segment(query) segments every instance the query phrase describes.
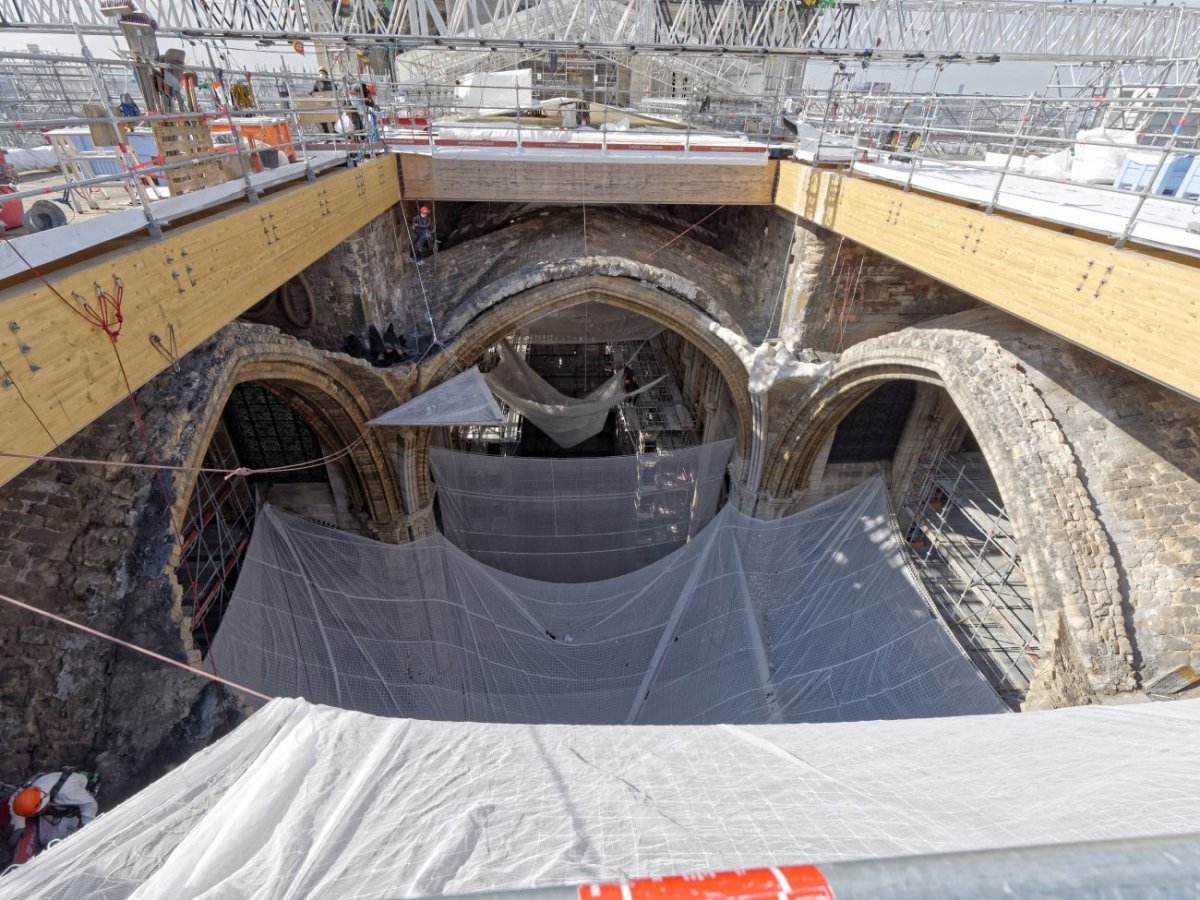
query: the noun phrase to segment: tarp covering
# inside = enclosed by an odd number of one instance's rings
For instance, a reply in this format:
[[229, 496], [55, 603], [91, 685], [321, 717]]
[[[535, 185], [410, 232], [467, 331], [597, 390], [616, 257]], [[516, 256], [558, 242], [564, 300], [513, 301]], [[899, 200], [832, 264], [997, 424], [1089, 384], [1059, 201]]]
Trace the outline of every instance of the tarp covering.
[[147, 900], [207, 898], [373, 900], [772, 865], [1194, 832], [1200, 828], [1200, 701], [1080, 708], [1012, 715], [833, 724], [679, 727], [514, 726], [387, 719], [277, 699], [214, 745], [16, 873], [0, 880], [2, 900]]
[[389, 426], [481, 425], [504, 424], [505, 418], [478, 368], [472, 367], [372, 420], [367, 424]]
[[534, 424], [563, 448], [570, 448], [601, 432], [611, 409], [658, 383], [659, 378], [629, 393], [622, 390], [623, 375], [620, 370], [582, 399], [570, 398], [556, 390], [537, 374], [506, 340], [499, 344], [500, 364], [485, 376], [492, 392]]
[[639, 314], [598, 301], [586, 301], [566, 308], [559, 308], [522, 326], [520, 333], [531, 336], [538, 340], [549, 339], [566, 343], [623, 342], [647, 340], [663, 330], [663, 326], [653, 320]]
[[656, 724], [848, 720], [996, 712], [1005, 708], [914, 588], [887, 514], [883, 481], [878, 479], [784, 520], [759, 522], [727, 505], [692, 542], [644, 569], [606, 581], [565, 585], [529, 580], [484, 566], [439, 535], [397, 546], [337, 531], [267, 507], [259, 514], [235, 592], [210, 654], [222, 676], [273, 696], [292, 696], [371, 713], [432, 719], [525, 723]]
[[443, 532], [450, 541], [478, 560], [503, 571], [544, 581], [561, 582], [601, 581], [645, 567], [693, 538], [714, 515], [734, 441], [727, 440], [680, 450], [612, 457], [555, 459], [495, 456], [431, 449], [430, 462], [438, 492]]

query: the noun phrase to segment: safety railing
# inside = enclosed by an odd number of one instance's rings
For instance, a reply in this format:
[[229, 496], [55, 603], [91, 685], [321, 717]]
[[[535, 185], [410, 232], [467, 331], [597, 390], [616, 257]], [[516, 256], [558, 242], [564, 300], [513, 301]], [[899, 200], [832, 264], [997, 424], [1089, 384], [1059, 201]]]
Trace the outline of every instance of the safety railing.
[[[225, 184], [240, 180], [243, 197], [254, 202], [269, 179], [261, 175], [271, 155], [303, 164], [302, 174], [292, 170], [288, 177], [313, 177], [320, 154], [332, 150], [358, 157], [386, 150], [489, 144], [489, 132], [505, 128], [517, 148], [590, 149], [630, 149], [638, 134], [654, 132], [656, 141], [642, 142], [636, 150], [713, 150], [703, 143], [708, 135], [751, 137], [757, 154], [778, 124], [782, 98], [669, 90], [642, 92], [632, 106], [629, 90], [619, 91], [615, 80], [585, 88], [550, 78], [503, 86], [482, 80], [478, 90], [467, 84], [397, 81], [371, 74], [328, 77], [305, 72], [234, 70], [214, 63], [178, 65], [176, 72], [191, 79], [186, 89], [168, 95], [167, 112], [148, 111], [165, 105], [146, 101], [146, 59], [96, 59], [81, 40], [79, 54], [0, 51], [0, 145], [33, 149], [51, 142], [59, 149], [51, 161], [57, 173], [11, 180], [3, 200], [10, 203], [58, 195], [79, 213], [90, 213], [79, 201], [111, 189], [128, 194], [130, 207], [141, 207], [145, 228], [156, 237], [168, 221], [155, 207], [173, 173], [219, 162], [226, 170]], [[212, 150], [167, 159], [157, 141], [159, 129], [200, 120], [214, 133]], [[633, 136], [615, 137], [627, 115], [636, 120]], [[100, 146], [94, 139], [99, 132], [117, 136]], [[107, 202], [100, 211], [125, 208]], [[727, 141], [721, 149], [739, 149]]]
[[[318, 169], [330, 164], [330, 152], [358, 159], [384, 150], [379, 138], [380, 109], [360, 79], [338, 79], [329, 91], [317, 91], [313, 73], [229, 71], [214, 65], [187, 65], [188, 89], [166, 94], [168, 112], [155, 112], [138, 85], [137, 60], [96, 60], [82, 41], [80, 55], [0, 51], [0, 145], [16, 149], [4, 178], [5, 225], [9, 238], [16, 229], [37, 230], [38, 222], [20, 222], [12, 203], [60, 195], [65, 209], [80, 214], [140, 207], [147, 231], [158, 237], [170, 214], [157, 210], [155, 201], [174, 195], [171, 178], [186, 173], [212, 173], [200, 186], [240, 182], [242, 196], [253, 203], [273, 181], [268, 170], [295, 163], [282, 176], [314, 178]], [[184, 153], [166, 152], [164, 132], [190, 131], [209, 138], [210, 147]], [[98, 203], [109, 188], [129, 197], [129, 203]], [[52, 215], [41, 225], [58, 225]], [[204, 138], [193, 137], [189, 148]]]
[[[1089, 207], [1073, 224], [1109, 236], [1118, 248], [1135, 238], [1200, 254], [1200, 241], [1182, 236], [1200, 233], [1200, 219], [1194, 216], [1200, 196], [1200, 157], [1195, 116], [1200, 85], [1126, 87], [1109, 95], [1070, 97], [1006, 97], [954, 94], [897, 94], [830, 90], [796, 99], [789, 117], [800, 128], [799, 156], [813, 164], [841, 164], [853, 175], [892, 180], [908, 191], [917, 188], [981, 202], [989, 214], [998, 209], [1038, 215], [1030, 199]], [[1085, 187], [1091, 202], [1045, 185]], [[1148, 224], [1175, 228], [1178, 245], [1166, 233], [1148, 234]], [[973, 189], [956, 194], [955, 182]], [[1041, 214], [1053, 215], [1042, 203]]]

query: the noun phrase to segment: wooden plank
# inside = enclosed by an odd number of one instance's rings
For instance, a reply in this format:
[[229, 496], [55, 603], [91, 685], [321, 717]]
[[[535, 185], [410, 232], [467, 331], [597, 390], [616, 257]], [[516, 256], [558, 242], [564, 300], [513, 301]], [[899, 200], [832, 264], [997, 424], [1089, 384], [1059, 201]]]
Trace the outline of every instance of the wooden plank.
[[1200, 272], [1198, 267], [1127, 248], [1118, 251], [1110, 245], [1026, 221], [1018, 221], [933, 197], [788, 161], [782, 163], [776, 197], [777, 205], [1113, 361], [1196, 399], [1200, 395]]
[[[166, 233], [161, 241], [146, 239], [126, 248], [53, 273], [49, 282], [71, 303], [80, 303], [75, 294], [95, 305], [96, 287], [112, 291], [118, 278], [124, 284], [124, 321], [116, 346], [134, 388], [148, 382], [169, 364], [150, 342], [152, 332], [167, 341], [172, 331], [181, 356], [400, 200], [396, 163], [389, 155], [354, 168], [333, 170], [316, 181], [284, 190], [255, 204], [246, 203]], [[7, 452], [44, 454], [126, 397], [112, 342], [98, 329], [70, 311], [52, 291], [35, 280], [0, 293], [4, 322], [16, 324], [0, 330], [0, 361], [13, 384], [0, 387], [0, 419], [4, 424], [0, 445]], [[0, 458], [0, 485], [29, 465], [26, 460]]]
[[579, 203], [660, 203], [716, 205], [771, 205], [777, 162], [771, 160], [765, 165], [684, 164], [672, 159], [656, 163], [594, 162], [548, 162], [540, 160], [468, 159], [409, 153], [399, 153], [406, 197], [427, 200], [560, 202]]

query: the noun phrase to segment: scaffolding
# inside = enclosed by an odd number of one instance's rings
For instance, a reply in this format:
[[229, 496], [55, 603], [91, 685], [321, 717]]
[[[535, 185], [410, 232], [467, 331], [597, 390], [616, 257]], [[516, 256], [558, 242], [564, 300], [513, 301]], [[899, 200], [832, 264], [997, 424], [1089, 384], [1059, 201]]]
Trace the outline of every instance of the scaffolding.
[[618, 420], [626, 452], [647, 453], [672, 450], [695, 445], [699, 442], [693, 417], [657, 341], [651, 340], [647, 342], [622, 344], [621, 359], [631, 359], [629, 364], [639, 384], [647, 384], [663, 375], [668, 376], [644, 392], [624, 403], [618, 408]]
[[[183, 591], [183, 613], [190, 621], [193, 638], [198, 649], [205, 654], [229, 602], [252, 531], [257, 507], [254, 491], [246, 479], [226, 477], [218, 472], [198, 472], [181, 539], [181, 560], [176, 575]], [[240, 465], [233, 438], [223, 421], [219, 423], [202, 464], [207, 469], [233, 470]]]
[[899, 501], [897, 514], [906, 537], [909, 555], [937, 610], [962, 647], [1006, 703], [1016, 710], [1025, 697], [1039, 657], [1034, 610], [1018, 543], [996, 485], [980, 452], [966, 450], [937, 454], [913, 480], [914, 487]]

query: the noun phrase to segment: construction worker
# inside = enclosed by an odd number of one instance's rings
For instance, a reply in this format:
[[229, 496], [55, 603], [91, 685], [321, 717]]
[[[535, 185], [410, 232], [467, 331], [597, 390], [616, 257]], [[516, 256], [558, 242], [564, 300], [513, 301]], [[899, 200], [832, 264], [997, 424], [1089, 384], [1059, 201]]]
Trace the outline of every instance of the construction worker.
[[436, 248], [436, 241], [434, 231], [434, 225], [429, 207], [422, 205], [412, 220], [414, 259], [419, 260], [431, 254]]
[[89, 790], [86, 776], [69, 767], [59, 771], [41, 774], [26, 782], [23, 787], [11, 795], [9, 802], [14, 832], [22, 832], [28, 825], [27, 819], [33, 818], [38, 831], [40, 848], [45, 848], [50, 842], [64, 838], [95, 818], [98, 806]]
[[[324, 93], [331, 93], [336, 89], [327, 68], [321, 66], [318, 70], [318, 76], [312, 87], [311, 94]], [[323, 121], [318, 123], [322, 133], [332, 133], [332, 130], [328, 122]], [[331, 97], [329, 102], [332, 106], [335, 102]]]
[[328, 69], [321, 66], [318, 70], [318, 76], [313, 86], [311, 93], [329, 92], [334, 90], [334, 84], [330, 76]]

